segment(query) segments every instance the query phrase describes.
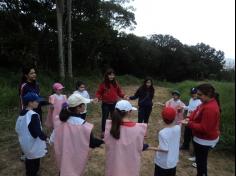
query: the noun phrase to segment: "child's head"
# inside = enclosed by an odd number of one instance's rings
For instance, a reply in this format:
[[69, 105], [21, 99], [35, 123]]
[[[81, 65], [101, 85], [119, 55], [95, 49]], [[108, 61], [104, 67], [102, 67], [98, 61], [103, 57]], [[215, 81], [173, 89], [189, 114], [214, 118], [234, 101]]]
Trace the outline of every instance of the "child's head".
[[76, 90], [80, 91], [80, 92], [84, 91], [86, 87], [85, 86], [84, 82], [80, 81], [79, 80], [76, 84]]
[[169, 124], [173, 123], [173, 122], [175, 119], [176, 113], [175, 109], [174, 109], [170, 107], [165, 107], [162, 111], [162, 117], [164, 122], [169, 125]]
[[136, 110], [138, 109], [134, 107], [126, 100], [120, 100], [122, 101], [118, 101], [115, 107], [115, 110], [112, 116], [112, 126], [110, 132], [110, 133], [115, 139], [119, 139], [120, 137], [120, 128], [122, 121], [125, 117], [129, 117], [131, 114], [132, 110]]
[[151, 78], [146, 78], [144, 81], [143, 85], [147, 88], [153, 87], [153, 82]]
[[66, 122], [71, 115], [76, 114], [80, 114], [84, 112], [85, 108], [85, 104], [89, 103], [89, 100], [85, 99], [85, 98], [78, 94], [73, 94], [70, 96], [69, 97], [67, 101], [67, 105], [66, 107], [63, 105], [64, 106], [60, 114], [60, 120], [64, 122]]
[[104, 77], [105, 81], [114, 81], [115, 79], [115, 73], [113, 69], [109, 68], [105, 73]]
[[64, 86], [60, 83], [54, 83], [52, 87], [53, 88], [53, 92], [59, 94], [61, 94], [64, 88]]
[[174, 90], [173, 92], [172, 90], [172, 97], [174, 100], [178, 100], [180, 97], [180, 92], [178, 90]]
[[197, 89], [195, 88], [191, 88], [190, 90], [190, 94], [193, 99], [197, 99], [198, 98], [197, 95]]
[[38, 94], [32, 92], [28, 92], [27, 94], [23, 96], [23, 103], [25, 107], [32, 109], [36, 109], [38, 106], [40, 101], [44, 100], [43, 99], [37, 95]]

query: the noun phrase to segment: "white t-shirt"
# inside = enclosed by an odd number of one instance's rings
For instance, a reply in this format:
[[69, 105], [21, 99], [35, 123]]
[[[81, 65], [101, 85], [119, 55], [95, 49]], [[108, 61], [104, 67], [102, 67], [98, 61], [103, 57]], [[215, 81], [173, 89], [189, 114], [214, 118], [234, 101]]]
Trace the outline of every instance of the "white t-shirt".
[[164, 169], [171, 169], [176, 167], [179, 160], [179, 149], [181, 133], [181, 127], [178, 125], [174, 125], [176, 126], [168, 127], [167, 127], [163, 129], [159, 132], [159, 148], [162, 150], [168, 151], [166, 152], [161, 152], [157, 151], [156, 153], [155, 160], [154, 159], [155, 164]]
[[189, 101], [189, 105], [184, 107], [184, 109], [188, 111], [187, 116], [188, 116], [195, 110], [196, 110], [197, 107], [201, 104], [202, 104], [201, 100], [199, 99], [195, 99], [191, 98]]

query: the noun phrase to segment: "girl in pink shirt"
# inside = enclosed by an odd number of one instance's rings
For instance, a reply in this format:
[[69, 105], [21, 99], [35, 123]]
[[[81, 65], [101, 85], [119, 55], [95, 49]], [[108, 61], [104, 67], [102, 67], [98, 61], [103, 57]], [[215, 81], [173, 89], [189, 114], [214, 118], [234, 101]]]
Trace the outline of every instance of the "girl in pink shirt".
[[49, 106], [47, 118], [45, 124], [46, 127], [50, 128], [54, 128], [60, 123], [59, 116], [60, 112], [62, 108], [62, 104], [66, 102], [67, 100], [67, 96], [63, 94], [62, 94], [64, 87], [61, 83], [54, 83], [52, 87], [54, 92], [53, 94], [49, 96], [49, 102], [51, 105]]

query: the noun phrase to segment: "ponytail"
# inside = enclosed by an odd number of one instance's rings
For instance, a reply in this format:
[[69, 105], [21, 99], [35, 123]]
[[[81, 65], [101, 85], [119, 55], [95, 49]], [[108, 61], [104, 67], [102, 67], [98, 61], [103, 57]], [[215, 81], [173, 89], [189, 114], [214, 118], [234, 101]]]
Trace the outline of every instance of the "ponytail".
[[216, 91], [214, 97], [217, 102], [217, 103], [219, 107], [221, 113], [221, 111], [220, 98], [219, 92], [218, 94]]
[[110, 132], [111, 135], [116, 139], [120, 139], [120, 128], [122, 121], [122, 119], [126, 116], [127, 112], [121, 111], [117, 109], [116, 109], [113, 114], [112, 117], [112, 126]]

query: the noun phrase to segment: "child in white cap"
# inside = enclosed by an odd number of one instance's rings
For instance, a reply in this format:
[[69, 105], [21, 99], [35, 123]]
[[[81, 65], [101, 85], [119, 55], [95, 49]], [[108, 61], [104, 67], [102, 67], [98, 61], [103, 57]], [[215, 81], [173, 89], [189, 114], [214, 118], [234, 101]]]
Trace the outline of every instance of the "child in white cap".
[[80, 117], [80, 113], [84, 111], [85, 105], [89, 101], [77, 94], [73, 94], [68, 98], [68, 102], [67, 106], [64, 106], [59, 116], [61, 123], [54, 130], [49, 140], [54, 144], [55, 155], [57, 163], [58, 168], [61, 176], [67, 176], [71, 175], [76, 176], [82, 176], [87, 162], [90, 148], [100, 147], [99, 146], [104, 143], [103, 141], [98, 139], [94, 138], [92, 131], [93, 127], [93, 124], [90, 124]]
[[147, 128], [147, 124], [143, 123], [136, 123], [130, 120], [131, 115], [133, 110], [137, 110], [138, 109], [133, 107], [127, 100], [122, 100], [117, 102], [115, 106], [115, 110], [111, 120], [107, 120], [106, 123], [105, 134], [104, 139], [106, 148], [106, 161], [105, 176], [138, 176], [140, 169], [141, 155], [142, 151], [148, 148], [148, 144], [144, 144], [144, 136]]
[[59, 122], [59, 115], [62, 108], [63, 102], [64, 104], [67, 100], [67, 96], [63, 94], [63, 92], [64, 86], [60, 83], [54, 83], [52, 87], [53, 91], [53, 94], [49, 96], [49, 100], [50, 106], [49, 106], [47, 118], [45, 122], [45, 126], [49, 128], [55, 128], [55, 126], [57, 126]]

